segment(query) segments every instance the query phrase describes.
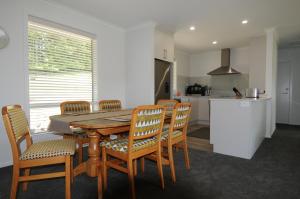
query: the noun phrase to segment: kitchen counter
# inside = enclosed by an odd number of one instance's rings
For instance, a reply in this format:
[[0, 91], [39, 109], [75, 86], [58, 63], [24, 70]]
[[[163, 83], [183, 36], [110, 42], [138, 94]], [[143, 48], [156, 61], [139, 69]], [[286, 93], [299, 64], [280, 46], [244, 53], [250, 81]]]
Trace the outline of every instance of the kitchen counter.
[[223, 100], [227, 101], [229, 100], [244, 101], [258, 101], [256, 102], [262, 101], [269, 100], [272, 98], [267, 98], [263, 97], [259, 98], [247, 98], [241, 97], [243, 98], [231, 97], [214, 97], [212, 96], [208, 99], [211, 101], [225, 101]]
[[210, 143], [213, 144], [213, 152], [249, 159], [251, 159], [254, 154], [264, 139], [268, 131], [267, 118], [268, 118], [267, 111], [270, 98], [257, 98], [259, 99], [251, 98], [210, 98]]

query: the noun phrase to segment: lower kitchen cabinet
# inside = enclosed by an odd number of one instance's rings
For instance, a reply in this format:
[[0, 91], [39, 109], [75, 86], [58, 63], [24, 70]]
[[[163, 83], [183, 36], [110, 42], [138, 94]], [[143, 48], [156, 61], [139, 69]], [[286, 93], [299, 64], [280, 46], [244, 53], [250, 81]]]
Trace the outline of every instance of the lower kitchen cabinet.
[[185, 96], [181, 98], [182, 102], [190, 102], [192, 105], [192, 109], [190, 118], [190, 122], [193, 123], [208, 125], [209, 125], [209, 96]]

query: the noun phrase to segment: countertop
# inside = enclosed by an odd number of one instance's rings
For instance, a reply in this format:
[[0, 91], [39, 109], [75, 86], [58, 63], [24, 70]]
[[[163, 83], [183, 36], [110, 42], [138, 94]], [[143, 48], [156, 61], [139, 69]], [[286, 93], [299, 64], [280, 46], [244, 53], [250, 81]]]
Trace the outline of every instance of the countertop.
[[181, 96], [177, 98], [188, 98], [205, 99], [213, 101], [222, 100], [227, 100], [225, 101], [229, 100], [244, 101], [263, 101], [271, 99], [271, 98], [266, 97], [254, 98], [246, 98], [244, 97], [240, 98], [233, 96], [217, 96], [219, 95], [213, 96], [206, 96], [196, 95], [193, 95], [189, 96]]
[[213, 96], [209, 96], [195, 95], [189, 95], [187, 96], [180, 96], [180, 98], [210, 98]]
[[246, 98], [242, 97], [244, 98], [230, 97], [212, 97], [208, 99], [211, 101], [264, 101], [272, 99], [270, 98], [265, 97], [255, 98]]

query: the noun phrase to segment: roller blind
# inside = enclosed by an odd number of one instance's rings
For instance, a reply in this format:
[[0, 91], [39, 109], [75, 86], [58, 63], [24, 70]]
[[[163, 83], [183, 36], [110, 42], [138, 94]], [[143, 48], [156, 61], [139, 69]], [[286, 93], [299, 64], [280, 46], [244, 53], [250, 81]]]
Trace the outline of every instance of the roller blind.
[[93, 103], [96, 99], [96, 93], [95, 62], [95, 40], [89, 37], [75, 33], [38, 23], [30, 21], [28, 23], [28, 44], [29, 52], [28, 56], [29, 64], [29, 88], [30, 110], [30, 125], [32, 129], [38, 129], [47, 130], [50, 115], [60, 114], [60, 110], [59, 106], [61, 102], [68, 100], [84, 100]]

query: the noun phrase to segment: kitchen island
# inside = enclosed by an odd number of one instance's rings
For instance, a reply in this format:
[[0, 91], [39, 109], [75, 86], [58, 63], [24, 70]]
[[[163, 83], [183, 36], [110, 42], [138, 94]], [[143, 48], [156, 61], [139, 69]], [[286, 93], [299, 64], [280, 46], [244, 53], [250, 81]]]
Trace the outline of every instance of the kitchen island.
[[243, 98], [239, 99], [235, 98], [210, 98], [210, 143], [213, 144], [213, 152], [242, 158], [251, 159], [254, 154], [266, 136], [268, 129], [268, 117], [267, 113], [269, 98], [257, 98], [259, 99]]

